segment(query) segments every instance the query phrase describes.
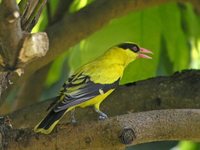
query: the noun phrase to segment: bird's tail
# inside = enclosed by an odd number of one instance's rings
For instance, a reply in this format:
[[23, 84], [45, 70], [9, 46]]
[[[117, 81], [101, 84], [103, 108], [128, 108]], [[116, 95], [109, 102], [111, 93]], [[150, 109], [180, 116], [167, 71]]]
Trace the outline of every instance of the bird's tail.
[[44, 134], [49, 134], [54, 128], [61, 118], [67, 111], [68, 110], [64, 110], [57, 112], [56, 112], [53, 110], [52, 109], [49, 113], [40, 123], [35, 126], [34, 131], [35, 132], [40, 132]]

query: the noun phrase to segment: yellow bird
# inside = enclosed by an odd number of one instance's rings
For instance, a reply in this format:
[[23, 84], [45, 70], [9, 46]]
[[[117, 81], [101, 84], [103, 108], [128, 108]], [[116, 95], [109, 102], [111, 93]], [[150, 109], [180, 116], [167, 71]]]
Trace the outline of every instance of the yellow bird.
[[122, 77], [124, 70], [129, 63], [133, 61], [137, 58], [145, 58], [150, 59], [152, 58], [144, 53], [148, 53], [152, 54], [152, 52], [146, 49], [141, 48], [137, 45], [133, 43], [127, 42], [128, 43], [123, 43], [116, 46], [112, 47], [101, 56], [94, 60], [81, 67], [70, 77], [69, 77], [67, 82], [63, 86], [60, 92], [60, 96], [58, 96], [56, 101], [54, 101], [50, 107], [50, 110], [48, 114], [34, 129], [35, 132], [40, 132], [45, 134], [49, 134], [53, 129], [59, 121], [67, 112], [72, 111], [72, 121], [75, 122], [74, 112], [75, 108], [79, 107], [83, 108], [89, 106], [94, 106], [95, 111], [99, 114], [99, 119], [104, 119], [108, 118], [106, 114], [102, 112], [99, 108], [102, 101], [110, 94], [114, 91], [119, 84], [119, 82]]

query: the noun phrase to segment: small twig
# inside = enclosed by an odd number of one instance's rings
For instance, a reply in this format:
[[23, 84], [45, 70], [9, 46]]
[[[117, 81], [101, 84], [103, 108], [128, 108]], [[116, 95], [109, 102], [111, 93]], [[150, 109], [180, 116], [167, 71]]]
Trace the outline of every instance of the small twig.
[[19, 5], [21, 9], [20, 10], [22, 17], [22, 26], [23, 30], [28, 31], [30, 32], [35, 25], [38, 21], [39, 17], [40, 16], [43, 9], [47, 1], [48, 0], [22, 0]]

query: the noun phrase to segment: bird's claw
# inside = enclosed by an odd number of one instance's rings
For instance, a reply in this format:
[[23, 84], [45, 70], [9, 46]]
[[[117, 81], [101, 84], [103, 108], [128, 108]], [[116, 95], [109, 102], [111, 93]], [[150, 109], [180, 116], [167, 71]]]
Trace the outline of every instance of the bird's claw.
[[108, 116], [104, 113], [98, 109], [95, 109], [95, 110], [99, 115], [99, 120], [104, 120], [108, 118]]
[[78, 122], [77, 123], [76, 119], [72, 119], [71, 122], [71, 124], [76, 125]]
[[75, 110], [74, 108], [71, 112], [71, 124], [73, 125], [77, 125], [78, 122], [76, 121], [75, 114]]
[[102, 114], [99, 116], [99, 120], [105, 120], [109, 117], [105, 114]]

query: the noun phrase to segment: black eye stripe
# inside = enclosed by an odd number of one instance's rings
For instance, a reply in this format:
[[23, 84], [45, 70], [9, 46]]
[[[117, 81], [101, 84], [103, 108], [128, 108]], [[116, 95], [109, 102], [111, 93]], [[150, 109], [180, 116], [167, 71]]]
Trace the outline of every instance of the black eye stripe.
[[131, 43], [121, 43], [123, 44], [119, 44], [118, 47], [124, 49], [124, 50], [129, 49], [135, 52], [138, 52], [139, 51], [139, 47], [135, 44]]

